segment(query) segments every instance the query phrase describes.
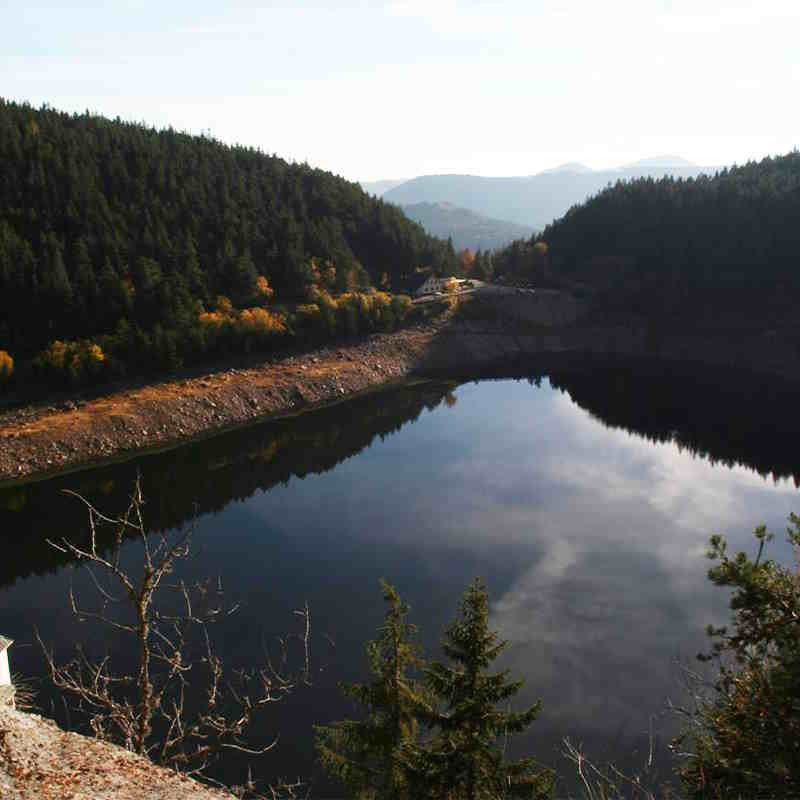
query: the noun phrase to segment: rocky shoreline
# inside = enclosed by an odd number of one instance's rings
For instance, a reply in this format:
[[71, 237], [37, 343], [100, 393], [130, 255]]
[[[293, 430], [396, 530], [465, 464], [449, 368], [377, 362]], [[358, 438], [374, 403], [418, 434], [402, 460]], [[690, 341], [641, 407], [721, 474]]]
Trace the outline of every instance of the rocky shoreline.
[[437, 326], [421, 326], [390, 334], [376, 334], [364, 340], [271, 361], [127, 389], [90, 399], [24, 408], [0, 413], [0, 483], [43, 478], [70, 470], [177, 445], [190, 440], [259, 421], [297, 413], [342, 400], [383, 385], [409, 378], [438, 330]]

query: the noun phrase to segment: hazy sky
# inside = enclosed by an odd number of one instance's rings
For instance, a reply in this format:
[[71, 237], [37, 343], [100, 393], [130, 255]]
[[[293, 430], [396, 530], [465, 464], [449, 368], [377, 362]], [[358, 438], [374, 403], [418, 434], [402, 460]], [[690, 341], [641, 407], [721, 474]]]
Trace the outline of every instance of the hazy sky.
[[767, 0], [731, 3], [699, 0], [632, 0], [628, 2], [449, 1], [240, 3], [199, 0], [64, 3], [0, 0], [0, 96], [68, 110], [86, 110], [194, 132], [205, 131], [226, 142], [248, 144], [359, 180], [454, 172], [493, 175], [530, 174], [566, 161], [581, 161], [593, 167], [615, 166], [654, 154], [677, 154], [704, 165], [731, 163], [786, 152], [800, 144], [800, 1]]

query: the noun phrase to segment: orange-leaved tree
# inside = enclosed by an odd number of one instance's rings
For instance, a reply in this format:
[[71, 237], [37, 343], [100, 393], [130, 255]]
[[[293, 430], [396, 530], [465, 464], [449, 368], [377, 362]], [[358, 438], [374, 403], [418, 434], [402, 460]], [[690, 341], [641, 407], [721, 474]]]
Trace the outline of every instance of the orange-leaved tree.
[[264, 300], [269, 300], [274, 296], [274, 291], [270, 286], [266, 276], [260, 275], [256, 281], [256, 294]]
[[12, 377], [14, 370], [14, 360], [8, 352], [4, 350], [0, 350], [0, 386], [8, 382]]

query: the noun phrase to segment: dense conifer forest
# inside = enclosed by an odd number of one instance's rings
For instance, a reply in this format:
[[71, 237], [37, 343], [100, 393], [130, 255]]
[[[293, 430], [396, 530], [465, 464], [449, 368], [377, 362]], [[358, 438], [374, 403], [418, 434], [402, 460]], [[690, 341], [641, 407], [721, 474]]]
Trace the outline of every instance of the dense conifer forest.
[[720, 171], [713, 176], [618, 181], [548, 226], [539, 237], [514, 243], [494, 257], [497, 273], [538, 279], [543, 271], [542, 247], [546, 248], [551, 279], [582, 283], [596, 291], [609, 307], [649, 314], [692, 315], [701, 322], [737, 319], [793, 319], [800, 288], [800, 225], [800, 151]]
[[26, 367], [29, 377], [45, 381], [78, 383], [107, 375], [175, 367], [225, 352], [269, 348], [290, 337], [317, 339], [378, 328], [391, 329], [408, 311], [407, 299], [384, 290], [402, 290], [405, 278], [420, 266], [442, 271], [457, 267], [452, 246], [428, 235], [397, 208], [363, 192], [358, 185], [304, 164], [293, 164], [250, 148], [226, 146], [213, 139], [110, 120], [89, 113], [74, 115], [0, 100], [0, 351], [5, 353], [0, 382]]

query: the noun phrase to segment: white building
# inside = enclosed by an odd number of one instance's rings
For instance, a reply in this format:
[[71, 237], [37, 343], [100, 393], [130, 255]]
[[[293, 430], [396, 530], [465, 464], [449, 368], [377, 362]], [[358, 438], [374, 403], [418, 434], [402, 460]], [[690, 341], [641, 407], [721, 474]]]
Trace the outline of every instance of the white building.
[[438, 292], [446, 291], [448, 283], [453, 280], [460, 284], [462, 282], [450, 276], [441, 277], [433, 276], [429, 276], [425, 281], [414, 293], [417, 297]]
[[12, 684], [8, 656], [8, 650], [12, 641], [0, 635], [0, 705], [14, 705], [14, 689]]

